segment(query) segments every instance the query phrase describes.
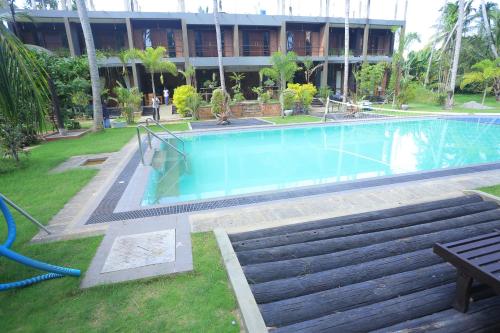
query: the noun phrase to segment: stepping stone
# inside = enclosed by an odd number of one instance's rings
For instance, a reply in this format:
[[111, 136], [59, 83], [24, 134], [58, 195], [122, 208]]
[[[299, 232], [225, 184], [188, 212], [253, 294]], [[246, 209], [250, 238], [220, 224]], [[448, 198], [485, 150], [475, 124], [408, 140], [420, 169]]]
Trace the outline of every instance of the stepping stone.
[[89, 267], [81, 284], [81, 288], [86, 288], [102, 284], [108, 284], [189, 271], [193, 269], [189, 222], [185, 216], [162, 216], [115, 222], [110, 226]]

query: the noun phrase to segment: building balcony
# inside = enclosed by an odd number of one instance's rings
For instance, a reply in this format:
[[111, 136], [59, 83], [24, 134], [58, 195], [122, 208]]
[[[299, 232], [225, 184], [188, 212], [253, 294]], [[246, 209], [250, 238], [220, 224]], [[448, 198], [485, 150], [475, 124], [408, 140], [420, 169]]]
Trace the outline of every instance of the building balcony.
[[269, 45], [265, 45], [259, 44], [253, 43], [255, 44], [241, 45], [240, 46], [240, 56], [269, 56], [272, 54], [271, 49]]
[[309, 56], [315, 57], [318, 56], [324, 56], [321, 52], [321, 47], [317, 46], [307, 45], [293, 45], [293, 47], [287, 47], [287, 52], [292, 51], [296, 53], [297, 55], [302, 57]]
[[[336, 57], [344, 56], [345, 50], [344, 48], [330, 48], [328, 53], [330, 57], [331, 56], [338, 56]], [[362, 49], [357, 48], [355, 49], [350, 49], [349, 52], [349, 56], [357, 57], [362, 56]]]

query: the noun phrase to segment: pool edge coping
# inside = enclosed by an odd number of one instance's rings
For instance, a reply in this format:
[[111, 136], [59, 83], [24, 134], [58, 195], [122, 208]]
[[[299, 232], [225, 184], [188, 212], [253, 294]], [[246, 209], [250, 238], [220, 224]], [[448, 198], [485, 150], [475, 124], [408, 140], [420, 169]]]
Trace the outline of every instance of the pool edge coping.
[[246, 330], [249, 333], [261, 333], [268, 332], [267, 328], [259, 308], [235, 252], [228, 235], [224, 229], [220, 228], [215, 228], [213, 232], [217, 241], [224, 265], [237, 302], [242, 315], [242, 320]]

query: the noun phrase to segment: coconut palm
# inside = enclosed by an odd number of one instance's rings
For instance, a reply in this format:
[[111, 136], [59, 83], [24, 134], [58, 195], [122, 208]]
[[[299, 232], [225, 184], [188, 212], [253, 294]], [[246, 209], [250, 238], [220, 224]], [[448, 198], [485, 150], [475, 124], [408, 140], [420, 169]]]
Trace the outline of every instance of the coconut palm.
[[229, 114], [229, 109], [228, 111], [229, 106], [227, 102], [227, 92], [225, 82], [223, 63], [222, 56], [222, 48], [221, 31], [219, 19], [218, 6], [218, 0], [213, 0], [213, 7], [214, 17], [216, 32], [217, 46], [218, 60], [219, 74], [220, 78], [221, 88], [224, 98], [223, 107], [224, 111], [221, 117], [221, 121], [227, 121], [226, 119]]
[[151, 76], [152, 88], [152, 92], [156, 97], [156, 92], [154, 78], [154, 73], [159, 73], [163, 76], [164, 72], [168, 73], [174, 76], [177, 76], [177, 69], [176, 65], [171, 62], [164, 59], [166, 56], [166, 50], [164, 46], [159, 46], [155, 48], [149, 47], [144, 50], [133, 49], [125, 51], [125, 60], [129, 61], [133, 59], [141, 61], [145, 68], [147, 72], [149, 72]]
[[93, 110], [93, 118], [94, 118], [92, 130], [97, 131], [103, 130], [103, 117], [101, 99], [101, 90], [99, 74], [94, 41], [88, 17], [88, 15], [84, 0], [75, 0], [82, 29], [84, 36], [89, 64], [89, 68], [92, 88]]
[[0, 14], [0, 126], [0, 143], [5, 146], [6, 152], [17, 160], [20, 141], [16, 139], [21, 132], [26, 133], [40, 132], [43, 128], [50, 97], [46, 73], [40, 64], [23, 44], [2, 22], [11, 19], [8, 13]]
[[453, 106], [453, 101], [456, 79], [461, 45], [464, 16], [464, 0], [459, 0], [458, 16], [456, 38], [455, 47], [452, 67], [451, 72], [451, 77], [447, 93], [447, 97], [446, 108], [450, 110]]
[[493, 37], [491, 30], [489, 19], [487, 14], [486, 5], [484, 0], [482, 0], [481, 3], [481, 12], [484, 26], [485, 30], [487, 36], [486, 37], [489, 43], [490, 48], [495, 59], [498, 58], [498, 54], [496, 46], [494, 42]]
[[349, 0], [345, 0], [345, 24], [344, 39], [345, 37], [344, 44], [344, 72], [343, 95], [343, 103], [347, 102], [348, 91], [349, 61], [349, 8], [350, 2]]

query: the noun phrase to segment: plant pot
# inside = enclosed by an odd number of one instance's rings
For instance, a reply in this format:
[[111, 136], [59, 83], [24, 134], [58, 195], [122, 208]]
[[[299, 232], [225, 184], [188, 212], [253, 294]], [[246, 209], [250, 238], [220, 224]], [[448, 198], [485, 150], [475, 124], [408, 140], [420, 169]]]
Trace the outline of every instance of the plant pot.
[[114, 128], [123, 128], [127, 126], [127, 125], [126, 121], [122, 121], [112, 120], [111, 123], [111, 127]]
[[409, 105], [405, 104], [402, 104], [401, 107], [401, 109], [406, 111], [407, 110], [409, 109]]
[[284, 115], [287, 116], [291, 116], [293, 114], [293, 110], [284, 110]]

